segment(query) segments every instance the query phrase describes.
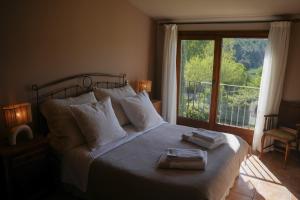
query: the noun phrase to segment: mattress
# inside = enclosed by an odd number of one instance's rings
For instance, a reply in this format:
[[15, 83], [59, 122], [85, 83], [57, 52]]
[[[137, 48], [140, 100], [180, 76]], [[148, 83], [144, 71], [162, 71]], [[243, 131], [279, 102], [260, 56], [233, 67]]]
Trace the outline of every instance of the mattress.
[[181, 135], [194, 129], [195, 128], [165, 123], [151, 130], [139, 134], [134, 138], [123, 143], [96, 157], [91, 161], [89, 166], [86, 193], [89, 199], [95, 200], [98, 199], [152, 199], [163, 199], [165, 200], [170, 199], [174, 200], [181, 199], [197, 200], [206, 199], [215, 200], [224, 199], [239, 172], [240, 165], [247, 154], [248, 150], [248, 145], [244, 140], [237, 136], [230, 134], [223, 133], [226, 139], [226, 143], [213, 150], [208, 150], [208, 161], [205, 171], [189, 170], [170, 170], [157, 168], [157, 162], [162, 152], [168, 148], [200, 148], [198, 146], [181, 141]]

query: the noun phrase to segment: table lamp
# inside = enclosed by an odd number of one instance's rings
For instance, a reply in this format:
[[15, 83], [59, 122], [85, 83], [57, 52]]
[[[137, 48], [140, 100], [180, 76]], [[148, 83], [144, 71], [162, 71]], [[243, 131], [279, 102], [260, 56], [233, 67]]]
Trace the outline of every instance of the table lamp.
[[144, 90], [149, 93], [151, 93], [152, 87], [152, 81], [150, 80], [138, 80], [137, 83], [137, 89], [136, 87], [137, 92], [140, 92]]
[[19, 133], [23, 132], [27, 134], [28, 138], [31, 139], [33, 138], [33, 134], [31, 128], [26, 124], [32, 121], [31, 108], [31, 104], [29, 103], [21, 103], [23, 104], [18, 104], [6, 106], [2, 108], [4, 116], [4, 120], [6, 125], [10, 130], [9, 141], [10, 145], [16, 145], [16, 139]]

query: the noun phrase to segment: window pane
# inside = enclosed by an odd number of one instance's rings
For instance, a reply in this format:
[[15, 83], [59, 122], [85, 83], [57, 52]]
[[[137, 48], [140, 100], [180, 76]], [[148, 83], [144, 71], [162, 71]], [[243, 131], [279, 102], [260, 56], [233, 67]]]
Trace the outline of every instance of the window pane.
[[221, 72], [220, 77], [219, 93], [218, 104], [217, 123], [227, 125], [253, 129], [255, 125], [258, 99], [264, 56], [267, 43], [267, 39], [256, 39], [234, 38], [224, 38], [222, 45]]
[[213, 64], [214, 56], [214, 40], [181, 40], [181, 69], [180, 76], [179, 110], [178, 116], [190, 118], [205, 121], [209, 120], [210, 105], [211, 101], [212, 83]]

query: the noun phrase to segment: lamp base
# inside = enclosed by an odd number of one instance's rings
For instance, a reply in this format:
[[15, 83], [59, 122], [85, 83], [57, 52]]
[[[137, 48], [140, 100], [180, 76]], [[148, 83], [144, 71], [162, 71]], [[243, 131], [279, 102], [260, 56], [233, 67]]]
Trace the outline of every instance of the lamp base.
[[33, 139], [33, 133], [31, 129], [28, 125], [24, 124], [25, 125], [22, 125], [15, 127], [11, 129], [11, 133], [9, 137], [9, 144], [13, 146], [16, 145], [16, 141], [18, 134], [22, 132], [26, 133], [26, 134], [28, 138], [29, 139]]

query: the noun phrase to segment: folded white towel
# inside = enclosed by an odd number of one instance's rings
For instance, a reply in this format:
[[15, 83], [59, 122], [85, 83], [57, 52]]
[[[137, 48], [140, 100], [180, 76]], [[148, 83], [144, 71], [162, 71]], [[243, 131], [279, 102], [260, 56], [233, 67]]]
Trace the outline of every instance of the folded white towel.
[[204, 151], [203, 151], [199, 149], [186, 149], [172, 148], [168, 148], [166, 153], [169, 159], [184, 160], [192, 160], [190, 161], [197, 160], [203, 160], [203, 158], [205, 155]]
[[224, 137], [224, 135], [219, 132], [213, 131], [203, 129], [199, 129], [197, 130], [192, 132], [194, 137], [197, 137], [202, 139], [208, 142], [214, 143], [217, 142], [221, 141]]
[[174, 169], [193, 170], [204, 170], [206, 166], [207, 162], [207, 153], [206, 151], [202, 151], [202, 153], [203, 157], [201, 159], [193, 160], [184, 160], [186, 159], [181, 160], [176, 158], [170, 157], [168, 156], [167, 152], [165, 152], [161, 155], [159, 160], [158, 162], [158, 166], [159, 168], [168, 169]]
[[222, 139], [217, 141], [217, 142], [212, 143], [205, 140], [201, 138], [197, 137], [194, 136], [193, 133], [186, 133], [182, 135], [182, 140], [185, 141], [192, 143], [199, 146], [203, 147], [207, 149], [212, 149], [216, 148], [222, 144], [226, 141], [224, 137], [222, 137]]

